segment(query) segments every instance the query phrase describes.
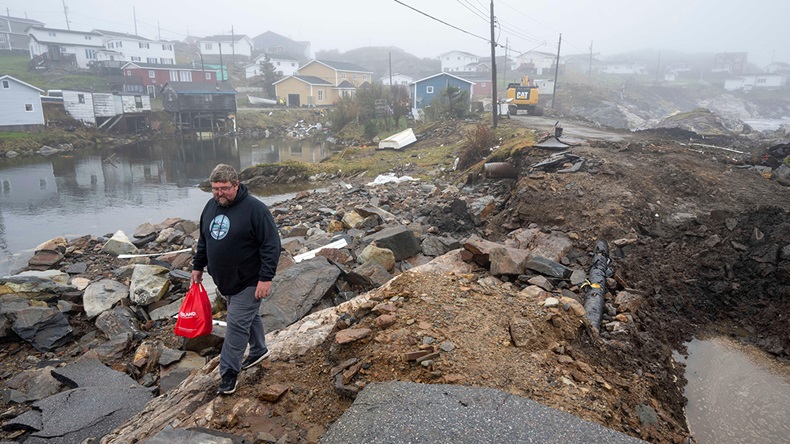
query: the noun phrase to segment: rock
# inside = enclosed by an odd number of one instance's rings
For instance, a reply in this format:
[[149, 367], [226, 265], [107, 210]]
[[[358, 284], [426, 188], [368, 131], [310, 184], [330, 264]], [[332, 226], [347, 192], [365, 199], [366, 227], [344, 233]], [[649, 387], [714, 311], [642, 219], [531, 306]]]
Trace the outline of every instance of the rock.
[[[181, 351], [183, 357], [171, 364], [160, 369], [160, 377], [159, 381], [160, 393], [164, 394], [177, 387], [183, 381], [194, 371], [202, 368], [206, 363], [206, 359], [194, 352], [189, 351], [185, 352]], [[160, 361], [166, 356], [171, 354], [163, 352]]]
[[70, 284], [78, 290], [81, 291], [85, 290], [91, 282], [90, 283], [90, 279], [82, 277], [76, 277], [71, 280]]
[[354, 269], [352, 273], [363, 278], [367, 282], [369, 286], [378, 287], [387, 283], [393, 276], [385, 269], [375, 261], [369, 261], [364, 264]]
[[47, 270], [56, 266], [62, 262], [64, 258], [64, 255], [57, 251], [49, 250], [38, 250], [28, 261], [28, 268], [35, 270]]
[[54, 367], [49, 366], [47, 367], [24, 371], [7, 380], [5, 384], [10, 388], [18, 390], [24, 393], [28, 401], [36, 401], [58, 393], [61, 388], [61, 383], [51, 375], [51, 371]]
[[364, 218], [360, 214], [353, 210], [346, 213], [342, 218], [342, 222], [345, 227], [349, 229], [355, 228], [363, 222]]
[[490, 273], [495, 276], [510, 275], [520, 275], [523, 271], [523, 264], [529, 257], [529, 252], [522, 250], [502, 246], [491, 249], [489, 254], [490, 266]]
[[443, 255], [444, 254], [455, 249], [461, 248], [461, 243], [449, 237], [438, 236], [429, 234], [425, 236], [422, 242], [421, 247], [423, 254], [434, 257]]
[[258, 391], [258, 399], [265, 401], [274, 403], [278, 401], [283, 395], [289, 391], [289, 386], [282, 384], [272, 384], [264, 387]]
[[535, 285], [530, 285], [521, 290], [519, 294], [527, 297], [532, 299], [543, 298], [546, 294], [545, 290]]
[[17, 311], [23, 310], [30, 307], [30, 301], [15, 294], [7, 294], [3, 295], [0, 295], [0, 316]]
[[518, 317], [510, 320], [509, 329], [511, 339], [516, 347], [526, 347], [534, 344], [537, 339], [537, 332], [532, 324], [528, 319]]
[[99, 345], [93, 349], [97, 354], [99, 356], [108, 360], [114, 360], [121, 359], [131, 343], [132, 338], [132, 334], [125, 332], [111, 337], [110, 340]]
[[544, 276], [540, 275], [538, 276], [534, 276], [527, 281], [532, 285], [538, 286], [544, 290], [548, 291], [552, 291], [554, 288], [550, 281]]
[[149, 316], [151, 320], [159, 320], [173, 318], [178, 312], [185, 298], [181, 298], [171, 303], [160, 307], [159, 307], [149, 312]]
[[396, 261], [401, 261], [417, 254], [421, 252], [420, 246], [420, 242], [408, 227], [401, 225], [381, 229], [383, 230], [363, 238], [363, 243], [367, 244], [375, 242], [377, 247], [389, 249], [393, 252]]
[[59, 236], [44, 242], [36, 247], [35, 247], [34, 251], [40, 251], [44, 250], [53, 251], [61, 253], [65, 252], [68, 245], [68, 242], [66, 238], [62, 236]]
[[37, 410], [30, 410], [14, 418], [3, 424], [3, 429], [8, 431], [17, 430], [37, 431], [43, 429], [42, 418], [41, 412]]
[[57, 308], [31, 307], [26, 309], [13, 312], [7, 315], [12, 323], [11, 327], [14, 332], [40, 352], [48, 352], [56, 349], [72, 339], [73, 330], [65, 316]]
[[548, 297], [543, 301], [542, 305], [546, 308], [550, 308], [559, 306], [559, 299], [554, 297]]
[[241, 436], [234, 435], [210, 429], [197, 427], [186, 429], [176, 429], [169, 425], [145, 442], [148, 444], [161, 444], [184, 443], [207, 444], [249, 444], [248, 440]]
[[181, 350], [174, 350], [166, 347], [162, 349], [160, 354], [158, 364], [161, 366], [166, 367], [181, 360], [185, 355], [186, 352]]
[[619, 312], [625, 312], [635, 314], [641, 305], [642, 301], [642, 297], [639, 295], [631, 292], [625, 291], [619, 291], [615, 297], [614, 304], [617, 308]]
[[473, 201], [469, 204], [468, 213], [471, 219], [476, 226], [481, 225], [493, 212], [496, 206], [495, 203], [495, 198], [491, 196], [484, 196]]
[[655, 410], [651, 407], [644, 404], [640, 404], [636, 406], [636, 412], [640, 419], [640, 421], [643, 426], [647, 426], [651, 425], [655, 427], [659, 426], [658, 416]]
[[144, 306], [152, 303], [161, 299], [169, 287], [170, 282], [168, 278], [169, 269], [158, 265], [136, 265], [132, 274], [130, 289], [130, 297], [133, 303]]
[[159, 232], [159, 228], [148, 222], [145, 222], [137, 227], [134, 233], [133, 232], [133, 237], [139, 239], [148, 237]]
[[126, 235], [122, 230], [118, 230], [105, 244], [102, 248], [100, 252], [116, 256], [123, 254], [132, 254], [138, 251], [137, 247], [134, 246]]
[[497, 243], [482, 239], [477, 235], [471, 235], [470, 237], [463, 241], [463, 245], [464, 249], [470, 252], [475, 263], [484, 267], [490, 267], [490, 256], [492, 249], [501, 248], [502, 244]]
[[286, 251], [292, 255], [297, 255], [304, 246], [304, 237], [289, 237], [281, 239], [281, 245], [282, 249]]
[[325, 257], [330, 260], [339, 264], [344, 264], [348, 263], [352, 259], [345, 249], [328, 248], [324, 248], [316, 253], [316, 256], [321, 256]]
[[335, 342], [338, 344], [344, 344], [357, 341], [366, 337], [371, 334], [371, 330], [367, 328], [349, 328], [342, 330], [338, 331], [335, 337]]
[[572, 311], [577, 316], [581, 317], [585, 315], [586, 311], [583, 306], [583, 305], [579, 303], [576, 299], [568, 297], [560, 297], [560, 303], [565, 307]]
[[25, 271], [12, 276], [4, 276], [0, 281], [5, 283], [6, 286], [16, 293], [39, 293], [43, 292], [58, 293], [68, 292], [75, 289], [69, 285], [69, 275], [57, 270], [47, 270], [45, 271]]
[[542, 256], [558, 262], [572, 250], [573, 243], [565, 234], [545, 233], [536, 228], [528, 228], [526, 229], [518, 229], [508, 234], [508, 239], [505, 243], [506, 245], [528, 251], [534, 255]]
[[[185, 350], [201, 353], [212, 349], [218, 353], [221, 349], [226, 333], [226, 327], [219, 325], [213, 325], [211, 333], [206, 335], [201, 336], [194, 338], [188, 338], [184, 341], [183, 348]], [[268, 326], [264, 325], [267, 330], [268, 332]]]
[[319, 256], [312, 259], [305, 260], [292, 266], [281, 273], [276, 275], [272, 283], [270, 294], [265, 303], [261, 305], [260, 312], [267, 332], [281, 329], [299, 320], [313, 308], [327, 293], [335, 284], [340, 273], [339, 269], [328, 262], [326, 258]]
[[83, 300], [83, 304], [86, 316], [90, 319], [111, 308], [121, 300], [129, 296], [129, 288], [125, 285], [114, 280], [107, 279], [103, 279], [90, 285], [84, 290]]
[[532, 270], [547, 276], [562, 279], [568, 278], [571, 274], [571, 270], [561, 264], [541, 256], [531, 256], [524, 264], [525, 269]]
[[364, 264], [370, 261], [374, 261], [387, 271], [391, 271], [394, 267], [395, 263], [395, 257], [393, 252], [386, 248], [380, 248], [376, 246], [375, 242], [373, 242], [365, 247], [361, 253], [357, 256], [357, 263]]
[[134, 313], [129, 307], [121, 306], [117, 306], [110, 310], [101, 313], [96, 319], [95, 323], [97, 327], [104, 333], [107, 338], [112, 338], [120, 334], [128, 333], [135, 337], [140, 337], [142, 333], [137, 326], [137, 319]]

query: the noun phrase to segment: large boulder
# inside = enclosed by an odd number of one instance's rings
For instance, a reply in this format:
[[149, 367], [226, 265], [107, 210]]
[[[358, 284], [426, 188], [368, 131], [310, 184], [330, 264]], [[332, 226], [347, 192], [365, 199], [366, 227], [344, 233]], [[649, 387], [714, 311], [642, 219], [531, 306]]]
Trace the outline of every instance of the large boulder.
[[29, 308], [9, 313], [8, 317], [13, 322], [11, 328], [19, 337], [28, 342], [37, 350], [41, 352], [46, 352], [54, 350], [72, 339], [73, 330], [67, 319], [57, 308], [43, 307], [29, 307]]
[[38, 293], [42, 292], [61, 293], [73, 290], [75, 289], [69, 284], [70, 276], [58, 270], [48, 270], [44, 271], [27, 271], [11, 276], [4, 276], [0, 281], [5, 283], [5, 285], [15, 293]]
[[168, 275], [170, 271], [168, 268], [156, 265], [136, 265], [132, 274], [130, 289], [130, 297], [133, 303], [144, 306], [160, 300], [168, 289], [170, 281]]
[[135, 253], [138, 251], [137, 247], [133, 244], [122, 230], [118, 230], [105, 244], [102, 248], [100, 252], [116, 256], [123, 254]]
[[420, 241], [407, 226], [399, 225], [382, 229], [381, 231], [374, 233], [363, 238], [363, 243], [367, 244], [375, 242], [378, 247], [388, 249], [393, 252], [396, 261], [400, 261], [413, 256], [421, 252]]
[[129, 296], [129, 288], [125, 285], [119, 282], [108, 279], [104, 279], [90, 284], [85, 290], [83, 296], [83, 304], [86, 316], [90, 319], [111, 308], [121, 300]]

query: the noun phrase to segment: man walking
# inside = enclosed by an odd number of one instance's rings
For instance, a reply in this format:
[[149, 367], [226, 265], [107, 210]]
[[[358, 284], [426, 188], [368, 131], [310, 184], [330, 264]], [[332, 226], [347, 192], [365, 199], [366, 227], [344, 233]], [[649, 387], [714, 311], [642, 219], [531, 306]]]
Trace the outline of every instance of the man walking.
[[[200, 233], [196, 253], [193, 259], [192, 283], [201, 282], [204, 267], [208, 266], [208, 270], [222, 295], [227, 298], [227, 326], [225, 339], [221, 352], [219, 369], [222, 379], [218, 390], [219, 394], [232, 394], [236, 390], [239, 371], [258, 364], [270, 354], [265, 342], [263, 322], [259, 314], [261, 300], [267, 297], [277, 268], [281, 246], [277, 229], [273, 217], [264, 203], [249, 194], [245, 185], [239, 183], [238, 174], [232, 166], [220, 164], [215, 167], [210, 176], [213, 198], [206, 203], [200, 218]], [[247, 343], [250, 347], [248, 357], [242, 362]]]

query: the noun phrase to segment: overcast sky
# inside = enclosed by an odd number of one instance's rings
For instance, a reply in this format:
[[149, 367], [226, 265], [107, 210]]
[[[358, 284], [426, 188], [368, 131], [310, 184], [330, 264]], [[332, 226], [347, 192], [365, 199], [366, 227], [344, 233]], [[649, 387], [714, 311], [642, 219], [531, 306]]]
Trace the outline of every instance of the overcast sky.
[[[134, 33], [133, 8], [136, 13], [138, 34], [155, 39], [160, 31], [163, 39], [183, 39], [187, 34], [200, 36], [234, 32], [252, 37], [268, 30], [296, 39], [310, 41], [314, 52], [329, 49], [347, 50], [368, 46], [395, 46], [420, 57], [433, 57], [450, 50], [462, 50], [482, 56], [490, 56], [488, 15], [490, 0], [400, 0], [405, 4], [463, 30], [468, 34], [436, 21], [393, 0], [211, 0], [174, 1], [169, 0], [66, 0], [71, 29], [86, 30], [97, 28]], [[643, 49], [701, 52], [748, 52], [748, 61], [763, 67], [773, 60], [790, 62], [790, 0], [754, 0], [750, 2], [725, 0], [495, 0], [495, 13], [501, 26], [496, 33], [498, 42], [520, 52], [534, 49], [556, 53], [559, 34], [563, 35], [562, 54], [588, 53], [592, 41], [594, 52], [606, 57], [625, 51]], [[8, 10], [12, 16], [27, 16], [51, 27], [66, 28], [62, 0], [0, 0], [3, 15]]]

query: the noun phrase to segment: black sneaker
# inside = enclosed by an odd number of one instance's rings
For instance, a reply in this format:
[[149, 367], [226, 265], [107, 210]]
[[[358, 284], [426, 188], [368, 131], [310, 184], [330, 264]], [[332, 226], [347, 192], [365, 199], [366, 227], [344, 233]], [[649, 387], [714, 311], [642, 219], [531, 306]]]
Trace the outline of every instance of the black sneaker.
[[262, 361], [270, 355], [270, 352], [267, 347], [264, 352], [265, 353], [255, 356], [250, 355], [243, 361], [241, 366], [243, 371], [247, 369], [254, 366]]
[[233, 394], [236, 390], [238, 382], [237, 378], [238, 374], [230, 370], [223, 375], [221, 382], [217, 391], [217, 394], [224, 395], [228, 395]]

